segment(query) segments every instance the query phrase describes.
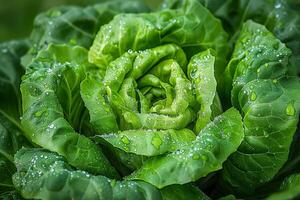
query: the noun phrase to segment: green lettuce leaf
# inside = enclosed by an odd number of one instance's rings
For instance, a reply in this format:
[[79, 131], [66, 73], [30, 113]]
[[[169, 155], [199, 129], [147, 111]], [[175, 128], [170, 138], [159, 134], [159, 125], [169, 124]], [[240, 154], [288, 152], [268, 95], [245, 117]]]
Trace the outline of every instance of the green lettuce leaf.
[[[217, 84], [216, 80], [214, 76], [214, 64], [215, 60], [214, 53], [211, 52], [211, 50], [208, 50], [196, 55], [192, 57], [188, 65], [188, 70], [187, 74], [192, 83], [192, 87], [194, 88], [196, 99], [200, 103], [201, 107], [198, 113], [197, 121], [195, 127], [195, 132], [197, 133], [207, 125], [210, 121], [212, 119], [219, 114], [222, 113], [222, 106], [217, 102], [218, 96], [216, 92]], [[218, 107], [217, 112], [213, 112], [217, 110], [212, 108], [213, 105], [216, 105]]]
[[86, 67], [90, 66], [87, 60], [87, 50], [79, 46], [71, 47], [64, 45], [50, 45], [47, 49], [41, 51], [33, 61], [27, 68], [21, 86], [24, 114], [22, 120], [22, 125], [25, 131], [25, 135], [29, 140], [38, 145], [64, 156], [70, 164], [81, 169], [96, 173], [104, 174], [109, 177], [116, 177], [116, 172], [109, 163], [99, 147], [86, 137], [76, 132], [76, 130], [80, 130], [85, 110], [80, 94], [80, 82], [84, 79]]
[[21, 77], [25, 72], [24, 68], [20, 64], [20, 57], [24, 55], [28, 49], [28, 43], [25, 41], [11, 41], [9, 42], [1, 43], [0, 46], [0, 97], [1, 95], [0, 102], [0, 112], [6, 114], [13, 119], [18, 121], [21, 114], [21, 98], [19, 86], [21, 81]]
[[143, 180], [152, 184], [159, 188], [174, 184], [183, 184], [194, 181], [209, 174], [209, 173], [222, 168], [223, 162], [227, 159], [229, 155], [236, 151], [236, 150], [243, 140], [243, 129], [241, 116], [237, 110], [233, 108], [231, 108], [216, 118], [203, 129], [201, 131], [197, 137], [196, 140], [172, 153], [165, 156], [157, 157], [150, 159], [139, 169], [126, 178], [129, 180]]
[[32, 59], [41, 49], [45, 49], [50, 44], [66, 44], [74, 46], [76, 45], [88, 48], [90, 47], [100, 27], [112, 20], [115, 15], [121, 12], [128, 13], [145, 12], [149, 10], [143, 2], [144, 1], [136, 0], [127, 1], [115, 0], [84, 7], [85, 8], [74, 6], [64, 6], [53, 8], [36, 16], [30, 38], [30, 40], [32, 47], [27, 55], [22, 60], [22, 64], [25, 66], [29, 65]]
[[77, 170], [73, 170], [69, 164], [65, 161], [63, 157], [43, 149], [28, 149], [22, 148], [15, 156], [15, 160], [18, 172], [13, 177], [14, 185], [24, 198], [41, 199], [75, 199], [83, 200], [96, 199], [106, 200], [110, 199], [117, 200], [125, 199], [140, 200], [150, 200], [155, 199], [160, 200], [161, 196], [160, 191], [150, 184], [140, 181], [118, 181], [109, 179], [103, 176], [95, 176], [83, 171]]
[[163, 154], [167, 152], [171, 152], [176, 150], [183, 146], [188, 144], [196, 138], [195, 134], [191, 130], [187, 129], [173, 130], [174, 129], [162, 130], [154, 130], [148, 129], [150, 130], [126, 130], [119, 133], [113, 134], [113, 133], [106, 135], [99, 135], [94, 137], [93, 139], [100, 142], [104, 140], [112, 145], [116, 148], [118, 148], [124, 151], [129, 153], [133, 153], [139, 155], [150, 156], [154, 156]]
[[89, 61], [105, 70], [110, 62], [129, 50], [143, 50], [167, 43], [174, 43], [183, 48], [189, 58], [200, 51], [210, 48], [216, 51], [216, 73], [218, 78], [223, 69], [228, 51], [227, 38], [227, 34], [223, 29], [219, 20], [212, 15], [207, 9], [195, 0], [186, 0], [181, 8], [170, 10], [164, 10], [157, 12], [145, 14], [119, 14], [109, 23], [101, 27], [94, 41], [89, 53]]
[[29, 145], [25, 138], [21, 135], [23, 131], [20, 125], [21, 103], [21, 97], [19, 88], [20, 84], [21, 78], [25, 70], [21, 67], [20, 62], [20, 57], [25, 54], [28, 48], [27, 42], [23, 41], [11, 41], [11, 42], [0, 43], [0, 115], [0, 194], [4, 191], [10, 191], [14, 190], [11, 177], [16, 170], [13, 159], [14, 154], [24, 145], [25, 146]]
[[232, 36], [233, 34], [232, 41], [233, 43], [236, 38], [244, 22], [250, 19], [254, 21], [264, 25], [278, 38], [290, 48], [293, 52], [293, 57], [291, 61], [294, 65], [288, 69], [293, 73], [299, 72], [300, 58], [300, 14], [293, 3], [296, 2], [289, 2], [286, 0], [263, 0], [265, 1], [257, 0], [234, 0], [220, 1], [216, 3], [212, 1], [201, 0], [200, 2], [205, 2], [204, 5], [210, 9], [214, 14], [216, 16], [221, 19], [224, 26]]
[[280, 186], [279, 191], [278, 191], [266, 198], [266, 200], [283, 200], [281, 199], [289, 200], [298, 199], [300, 196], [300, 174], [293, 174], [293, 175], [286, 177]]
[[175, 200], [173, 199], [180, 200], [184, 200], [188, 199], [197, 200], [209, 200], [211, 199], [207, 196], [200, 190], [196, 187], [190, 184], [186, 184], [184, 185], [171, 185], [161, 189], [161, 192], [163, 200]]
[[128, 12], [132, 13], [137, 12], [145, 12], [147, 9], [142, 1], [133, 0], [128, 2], [120, 1], [111, 1], [90, 6], [84, 8], [73, 6], [65, 6], [51, 9], [45, 12], [40, 14], [35, 18], [33, 30], [30, 38], [33, 44], [39, 49], [45, 45], [52, 43], [59, 44], [66, 44], [82, 46], [86, 48], [90, 47], [99, 28], [113, 19], [114, 15], [121, 12]]
[[220, 114], [222, 110], [216, 91], [216, 81], [214, 77], [214, 64], [215, 58], [211, 49], [199, 53], [193, 56], [188, 65], [184, 51], [178, 46], [174, 44], [167, 44], [148, 49], [137, 51], [128, 51], [110, 63], [105, 70], [99, 69], [88, 70], [86, 79], [81, 83], [81, 94], [90, 115], [90, 122], [95, 132], [99, 134], [93, 139], [104, 144], [109, 143], [109, 148], [117, 148], [123, 152], [117, 151], [117, 156], [123, 164], [134, 170], [146, 159], [135, 159], [134, 167], [128, 165], [128, 159], [124, 152], [142, 156], [155, 156], [174, 151], [195, 139], [195, 134], [188, 129], [194, 127], [196, 134], [205, 127], [216, 115]]
[[226, 69], [226, 80], [228, 85], [232, 85], [231, 97], [233, 105], [239, 109], [243, 115], [245, 131], [245, 137], [243, 142], [236, 153], [232, 154], [224, 166], [222, 177], [224, 181], [224, 187], [229, 189], [240, 195], [251, 195], [258, 187], [272, 179], [287, 160], [289, 152], [290, 145], [297, 127], [299, 115], [299, 103], [300, 99], [299, 92], [299, 78], [287, 78], [288, 68], [288, 60], [292, 52], [288, 49], [263, 26], [251, 21], [247, 21], [244, 25], [242, 29], [230, 62]]

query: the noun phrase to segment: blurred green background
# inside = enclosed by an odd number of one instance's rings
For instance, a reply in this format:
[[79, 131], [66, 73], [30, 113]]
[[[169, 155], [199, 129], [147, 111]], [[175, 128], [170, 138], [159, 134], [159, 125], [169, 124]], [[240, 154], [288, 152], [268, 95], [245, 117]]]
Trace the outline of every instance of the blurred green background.
[[[41, 12], [53, 7], [61, 5], [76, 5], [83, 6], [96, 3], [106, 1], [104, 0], [0, 0], [0, 42], [8, 40], [23, 38], [28, 37], [32, 29], [33, 20], [36, 15]], [[152, 8], [158, 5], [161, 0], [142, 0]]]

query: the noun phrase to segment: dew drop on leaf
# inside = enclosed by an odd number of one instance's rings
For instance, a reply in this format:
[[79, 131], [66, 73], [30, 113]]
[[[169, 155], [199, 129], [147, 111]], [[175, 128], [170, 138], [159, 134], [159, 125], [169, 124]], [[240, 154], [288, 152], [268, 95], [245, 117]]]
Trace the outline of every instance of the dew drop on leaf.
[[207, 157], [204, 155], [202, 155], [201, 158], [204, 162], [205, 161], [207, 160]]
[[191, 79], [192, 78], [196, 78], [196, 74], [197, 70], [195, 69], [193, 69], [190, 74]]
[[256, 97], [256, 93], [254, 92], [252, 92], [250, 98], [251, 101], [255, 101], [257, 96]]
[[130, 141], [125, 135], [121, 137], [121, 139], [122, 143], [127, 144], [131, 143], [130, 142]]
[[197, 154], [194, 154], [192, 157], [192, 159], [197, 160], [201, 159], [199, 158], [201, 157]]
[[35, 116], [36, 117], [40, 117], [42, 115], [43, 111], [38, 111], [34, 114]]
[[151, 144], [157, 149], [159, 149], [162, 143], [162, 141], [160, 137], [158, 136], [154, 136], [152, 139]]
[[294, 116], [295, 114], [295, 110], [294, 106], [292, 102], [291, 102], [287, 105], [286, 110], [286, 114], [289, 116]]

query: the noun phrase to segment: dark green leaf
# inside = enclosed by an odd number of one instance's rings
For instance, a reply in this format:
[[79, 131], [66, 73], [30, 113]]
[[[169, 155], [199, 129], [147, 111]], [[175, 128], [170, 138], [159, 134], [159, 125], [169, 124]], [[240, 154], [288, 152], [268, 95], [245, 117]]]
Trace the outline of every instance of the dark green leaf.
[[103, 176], [93, 176], [84, 171], [74, 170], [67, 164], [63, 157], [43, 149], [22, 149], [15, 155], [15, 160], [18, 172], [14, 175], [13, 180], [14, 184], [24, 198], [42, 199], [47, 200], [58, 199], [91, 200], [89, 199], [110, 200], [120, 200], [124, 199], [133, 200], [160, 200], [161, 196], [159, 190], [147, 183], [140, 181], [117, 181], [109, 179]]

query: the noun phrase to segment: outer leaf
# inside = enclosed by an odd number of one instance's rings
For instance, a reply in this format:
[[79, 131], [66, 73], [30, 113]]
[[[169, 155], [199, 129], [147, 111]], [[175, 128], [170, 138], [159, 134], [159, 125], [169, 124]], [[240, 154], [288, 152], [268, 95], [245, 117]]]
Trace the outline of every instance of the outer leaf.
[[129, 13], [148, 11], [142, 1], [134, 1], [127, 2], [121, 1], [113, 1], [97, 4], [83, 8], [73, 6], [65, 7], [60, 7], [52, 9], [37, 16], [34, 22], [34, 27], [31, 36], [32, 43], [37, 45], [38, 50], [45, 45], [52, 43], [64, 44], [68, 43], [71, 45], [79, 45], [87, 48], [91, 45], [96, 33], [102, 25], [108, 23], [118, 12], [131, 12]]
[[21, 77], [25, 72], [25, 71], [20, 64], [20, 57], [26, 53], [28, 46], [27, 42], [23, 41], [13, 41], [0, 44], [0, 97], [1, 95], [0, 102], [0, 112], [5, 113], [14, 119], [18, 121], [21, 113], [21, 97], [19, 88]]
[[288, 70], [287, 65], [292, 52], [263, 26], [248, 20], [244, 25], [236, 45], [230, 61], [226, 69], [225, 76], [226, 77], [225, 82], [228, 88], [227, 91], [229, 95], [231, 90], [231, 99], [232, 103], [235, 107], [239, 107], [238, 102], [238, 94], [245, 84], [255, 79], [277, 79], [286, 75]]
[[174, 184], [182, 184], [194, 181], [212, 172], [222, 168], [222, 163], [226, 160], [228, 156], [236, 150], [242, 141], [243, 137], [243, 130], [241, 118], [237, 110], [232, 108], [221, 115], [217, 117], [200, 132], [195, 141], [188, 145], [183, 147], [172, 153], [162, 157], [156, 157], [148, 161], [139, 169], [126, 179], [132, 180], [136, 179], [148, 182], [160, 188]]
[[129, 153], [133, 153], [139, 155], [151, 156], [160, 155], [165, 153], [174, 151], [187, 144], [195, 139], [195, 135], [192, 131], [188, 129], [184, 129], [178, 130], [168, 129], [170, 130], [131, 130], [123, 131], [119, 133], [115, 134], [103, 135], [95, 136], [93, 139], [97, 141], [105, 141], [109, 143], [115, 147]]
[[126, 199], [139, 200], [144, 200], [161, 199], [160, 193], [156, 188], [149, 184], [138, 181], [119, 181], [111, 180], [103, 176], [94, 176], [82, 171], [74, 171], [66, 162], [63, 157], [48, 151], [40, 149], [22, 149], [14, 156], [18, 171], [13, 178], [14, 184], [21, 193], [24, 198], [43, 199], [76, 199], [85, 200], [94, 199], [105, 200], [109, 199], [116, 200]]
[[266, 200], [280, 200], [284, 199], [287, 200], [291, 200], [296, 199], [300, 197], [300, 174], [294, 174], [286, 178], [285, 179], [282, 183], [278, 192], [275, 193], [266, 198]]
[[13, 190], [13, 187], [11, 178], [14, 172], [16, 171], [13, 160], [13, 156], [19, 148], [23, 145], [28, 145], [25, 139], [22, 135], [22, 129], [19, 124], [19, 119], [21, 111], [20, 108], [21, 104], [19, 86], [21, 79], [21, 75], [24, 73], [24, 69], [20, 66], [20, 57], [26, 52], [28, 47], [26, 41], [13, 41], [0, 44], [0, 115], [0, 192]]
[[[228, 0], [226, 1], [219, 1], [219, 5], [212, 2], [210, 0], [208, 4], [205, 4], [215, 15], [221, 19], [224, 25], [231, 34], [235, 33], [232, 39], [235, 39], [239, 30], [244, 22], [250, 19], [261, 24], [264, 24], [272, 33], [289, 47], [293, 52], [294, 57], [292, 61], [294, 66], [289, 68], [292, 73], [299, 72], [300, 56], [300, 14], [297, 10], [297, 7], [294, 5], [288, 5], [296, 2], [289, 2], [286, 0], [263, 0], [265, 1], [257, 0]], [[213, 5], [218, 5], [214, 7]]]
[[298, 92], [294, 93], [299, 79], [294, 80], [284, 79], [287, 73], [287, 67], [290, 51], [281, 43], [268, 31], [261, 25], [248, 21], [243, 27], [231, 60], [226, 70], [228, 77], [233, 77], [232, 103], [242, 111], [244, 117], [245, 135], [245, 139], [239, 148], [224, 165], [223, 178], [225, 181], [225, 187], [229, 187], [237, 193], [245, 195], [253, 193], [255, 189], [264, 183], [272, 179], [274, 176], [287, 160], [290, 145], [298, 123], [300, 97]]
[[11, 178], [14, 172], [16, 171], [15, 166], [13, 160], [13, 156], [17, 151], [17, 150], [21, 148], [23, 144], [28, 144], [22, 135], [22, 131], [19, 125], [14, 121], [9, 121], [12, 119], [6, 116], [8, 115], [0, 113], [0, 192], [5, 191], [13, 190], [13, 187]]
[[39, 50], [47, 48], [47, 45], [52, 43], [57, 44], [77, 45], [89, 48], [97, 32], [101, 26], [112, 20], [114, 16], [120, 12], [130, 12], [128, 13], [145, 12], [148, 10], [143, 1], [135, 0], [127, 1], [115, 0], [89, 6], [84, 8], [73, 6], [64, 6], [51, 9], [50, 10], [40, 14], [35, 18], [33, 30], [30, 37], [33, 47], [27, 55], [22, 59], [22, 63], [25, 67], [30, 63], [32, 58], [37, 54]]
[[229, 195], [225, 196], [217, 199], [220, 200], [236, 200], [236, 199], [234, 195]]
[[20, 194], [19, 194], [15, 191], [8, 191], [10, 192], [5, 192], [0, 194], [0, 199], [3, 200], [23, 200], [23, 199]]
[[185, 200], [189, 199], [194, 200], [209, 200], [211, 199], [207, 196], [200, 190], [196, 187], [190, 184], [187, 184], [183, 185], [173, 185], [163, 188], [161, 191], [163, 199], [164, 200], [175, 200], [173, 199], [180, 200]]
[[98, 146], [86, 137], [75, 132], [74, 128], [79, 129], [81, 121], [81, 117], [84, 110], [79, 91], [79, 86], [84, 77], [85, 67], [89, 66], [86, 55], [87, 51], [83, 48], [77, 46], [72, 48], [64, 45], [58, 46], [54, 45], [50, 45], [46, 50], [40, 51], [38, 55], [27, 70], [21, 86], [24, 113], [22, 122], [27, 138], [33, 142], [45, 148], [63, 155], [71, 165], [91, 172], [104, 174], [111, 177], [116, 176], [116, 173], [102, 153]]

